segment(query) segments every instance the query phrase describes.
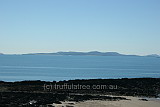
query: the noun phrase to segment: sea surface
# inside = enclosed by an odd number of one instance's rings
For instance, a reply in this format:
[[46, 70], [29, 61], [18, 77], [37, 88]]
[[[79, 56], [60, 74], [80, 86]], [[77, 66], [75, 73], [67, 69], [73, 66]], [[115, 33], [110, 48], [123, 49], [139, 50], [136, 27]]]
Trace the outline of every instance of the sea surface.
[[77, 79], [96, 79], [121, 78], [132, 78], [147, 77], [160, 78], [160, 58], [154, 57], [131, 56], [62, 56], [42, 55], [0, 55], [0, 80], [5, 81], [14, 81], [31, 80], [35, 80], [56, 81], [64, 80]]

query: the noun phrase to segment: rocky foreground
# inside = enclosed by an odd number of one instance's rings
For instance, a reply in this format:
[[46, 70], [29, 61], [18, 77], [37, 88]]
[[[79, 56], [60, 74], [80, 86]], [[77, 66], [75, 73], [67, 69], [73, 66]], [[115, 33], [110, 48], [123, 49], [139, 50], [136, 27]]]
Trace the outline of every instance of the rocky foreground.
[[[55, 81], [51, 82], [41, 81], [30, 81], [12, 82], [8, 82], [0, 81], [0, 107], [45, 107], [49, 106], [53, 106], [48, 104], [53, 104], [53, 103], [57, 104], [61, 104], [61, 103], [66, 101], [81, 102], [93, 100], [110, 101], [117, 101], [122, 100], [126, 101], [131, 100], [125, 97], [119, 97], [122, 96], [137, 96], [156, 97], [154, 98], [159, 97], [160, 93], [160, 78], [133, 78], [131, 79], [126, 78], [122, 79], [101, 79], [81, 80], [77, 80], [61, 81], [57, 82]], [[147, 101], [146, 99], [142, 99], [142, 100]], [[114, 97], [111, 95], [115, 95]]]

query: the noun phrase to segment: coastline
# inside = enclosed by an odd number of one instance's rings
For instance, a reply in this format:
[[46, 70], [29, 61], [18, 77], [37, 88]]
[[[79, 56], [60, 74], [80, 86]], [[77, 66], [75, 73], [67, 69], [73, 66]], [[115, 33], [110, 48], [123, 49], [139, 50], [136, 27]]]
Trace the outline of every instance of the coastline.
[[[38, 107], [42, 106], [46, 107], [49, 104], [53, 106], [53, 102], [54, 103], [59, 107], [63, 107], [62, 106], [66, 101], [69, 102], [74, 102], [74, 105], [71, 104], [71, 105], [67, 107], [95, 107], [99, 105], [98, 107], [107, 107], [109, 103], [109, 107], [120, 107], [126, 105], [133, 104], [133, 106], [128, 106], [130, 107], [142, 107], [140, 106], [150, 107], [144, 105], [155, 105], [152, 107], [158, 107], [157, 104], [159, 104], [159, 100], [154, 99], [159, 98], [160, 90], [160, 78], [125, 78], [121, 79], [99, 79], [79, 80], [75, 80], [61, 81], [57, 82], [55, 81], [51, 82], [36, 80], [38, 81], [26, 81], [12, 82], [8, 82], [0, 81], [0, 106], [7, 107], [27, 107], [25, 106]], [[94, 88], [90, 86], [95, 86], [93, 85], [97, 86], [98, 87]], [[56, 85], [58, 88], [52, 87]], [[135, 106], [135, 104], [139, 105]], [[73, 87], [68, 87], [71, 86]]]

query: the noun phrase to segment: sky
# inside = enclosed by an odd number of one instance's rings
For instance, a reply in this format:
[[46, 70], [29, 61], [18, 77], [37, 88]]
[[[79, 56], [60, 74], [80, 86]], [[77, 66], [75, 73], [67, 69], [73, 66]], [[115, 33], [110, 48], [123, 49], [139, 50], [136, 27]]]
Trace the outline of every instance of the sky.
[[0, 0], [0, 53], [12, 54], [33, 53], [39, 53], [43, 52], [46, 53], [50, 52], [67, 51], [82, 51], [86, 52], [90, 51], [113, 52], [117, 52], [125, 54], [147, 55], [148, 54], [160, 54], [160, 0]]

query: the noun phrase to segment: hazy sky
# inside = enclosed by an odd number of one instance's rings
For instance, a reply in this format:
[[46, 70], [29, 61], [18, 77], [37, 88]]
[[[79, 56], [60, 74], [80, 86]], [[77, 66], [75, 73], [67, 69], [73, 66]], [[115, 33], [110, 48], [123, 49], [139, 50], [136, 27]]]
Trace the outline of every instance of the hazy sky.
[[46, 52], [69, 51], [99, 51], [106, 52], [111, 51], [118, 52], [126, 54], [136, 54], [143, 55], [155, 53], [160, 55], [160, 0], [0, 0], [0, 53], [25, 53]]

